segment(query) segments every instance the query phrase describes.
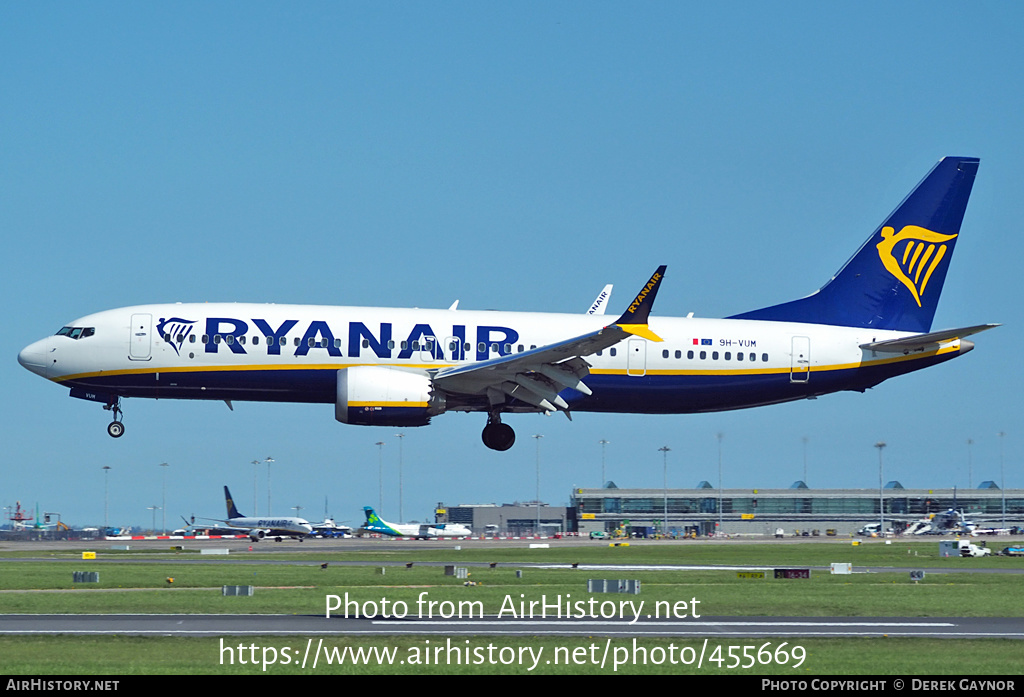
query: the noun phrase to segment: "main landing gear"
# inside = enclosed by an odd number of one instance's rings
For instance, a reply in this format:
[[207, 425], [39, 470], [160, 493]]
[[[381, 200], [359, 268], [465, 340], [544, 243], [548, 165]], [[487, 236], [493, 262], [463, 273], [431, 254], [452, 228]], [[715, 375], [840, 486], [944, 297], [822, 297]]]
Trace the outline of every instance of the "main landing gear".
[[120, 398], [118, 397], [105, 405], [104, 409], [112, 412], [113, 420], [107, 427], [107, 431], [110, 436], [114, 438], [120, 438], [124, 433], [125, 429], [121, 419], [122, 412], [120, 408]]
[[488, 418], [488, 423], [484, 428], [482, 434], [483, 443], [489, 448], [498, 451], [505, 451], [512, 447], [515, 441], [515, 434], [513, 429], [500, 421], [500, 412], [491, 412]]

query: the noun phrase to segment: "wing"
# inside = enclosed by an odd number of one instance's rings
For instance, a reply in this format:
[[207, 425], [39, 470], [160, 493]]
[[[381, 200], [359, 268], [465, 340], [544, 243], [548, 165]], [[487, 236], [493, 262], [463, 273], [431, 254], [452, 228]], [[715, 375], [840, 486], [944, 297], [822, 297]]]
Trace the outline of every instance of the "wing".
[[617, 322], [590, 333], [524, 352], [439, 371], [433, 378], [434, 387], [450, 394], [486, 396], [492, 406], [501, 405], [510, 397], [544, 411], [562, 410], [568, 414], [569, 405], [557, 394], [568, 387], [590, 396], [591, 391], [582, 381], [589, 373], [589, 365], [583, 358], [614, 345], [631, 336], [640, 336], [653, 341], [662, 341], [648, 328], [648, 316], [666, 269], [664, 265], [659, 267]]

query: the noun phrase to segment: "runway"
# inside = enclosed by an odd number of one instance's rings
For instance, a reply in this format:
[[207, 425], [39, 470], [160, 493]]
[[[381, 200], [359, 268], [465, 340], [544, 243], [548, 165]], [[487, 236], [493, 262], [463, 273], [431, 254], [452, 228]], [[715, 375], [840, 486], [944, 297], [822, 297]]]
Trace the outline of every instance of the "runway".
[[956, 639], [977, 638], [1024, 639], [1024, 618], [935, 618], [887, 617], [865, 618], [835, 617], [707, 617], [691, 620], [652, 620], [532, 619], [500, 619], [493, 616], [471, 619], [357, 619], [308, 615], [120, 615], [0, 615], [0, 635], [114, 635], [211, 637], [216, 636], [416, 636], [431, 635], [462, 636], [598, 636], [606, 637], [729, 638], [923, 637]]

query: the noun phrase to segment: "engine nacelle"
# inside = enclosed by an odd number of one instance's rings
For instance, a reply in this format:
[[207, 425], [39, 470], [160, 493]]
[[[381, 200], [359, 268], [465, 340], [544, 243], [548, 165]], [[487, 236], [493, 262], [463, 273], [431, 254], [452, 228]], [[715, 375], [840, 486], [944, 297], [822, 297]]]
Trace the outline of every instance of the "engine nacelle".
[[445, 411], [445, 397], [433, 393], [430, 379], [426, 375], [384, 366], [355, 366], [337, 371], [336, 409], [335, 418], [345, 424], [406, 427], [427, 425], [432, 417]]

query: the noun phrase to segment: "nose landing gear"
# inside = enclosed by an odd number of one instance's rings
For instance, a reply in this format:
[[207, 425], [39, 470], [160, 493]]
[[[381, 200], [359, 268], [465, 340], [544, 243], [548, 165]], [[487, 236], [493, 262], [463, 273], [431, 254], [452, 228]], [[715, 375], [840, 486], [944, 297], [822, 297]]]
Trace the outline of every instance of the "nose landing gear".
[[488, 423], [484, 428], [482, 434], [483, 443], [489, 448], [498, 451], [505, 451], [512, 447], [515, 441], [515, 434], [513, 429], [500, 421], [500, 412], [491, 412], [488, 418]]
[[120, 398], [118, 397], [112, 401], [107, 403], [104, 407], [104, 409], [112, 412], [113, 420], [107, 427], [107, 431], [110, 436], [114, 438], [120, 438], [124, 433], [125, 429], [121, 419], [122, 412], [120, 408]]

